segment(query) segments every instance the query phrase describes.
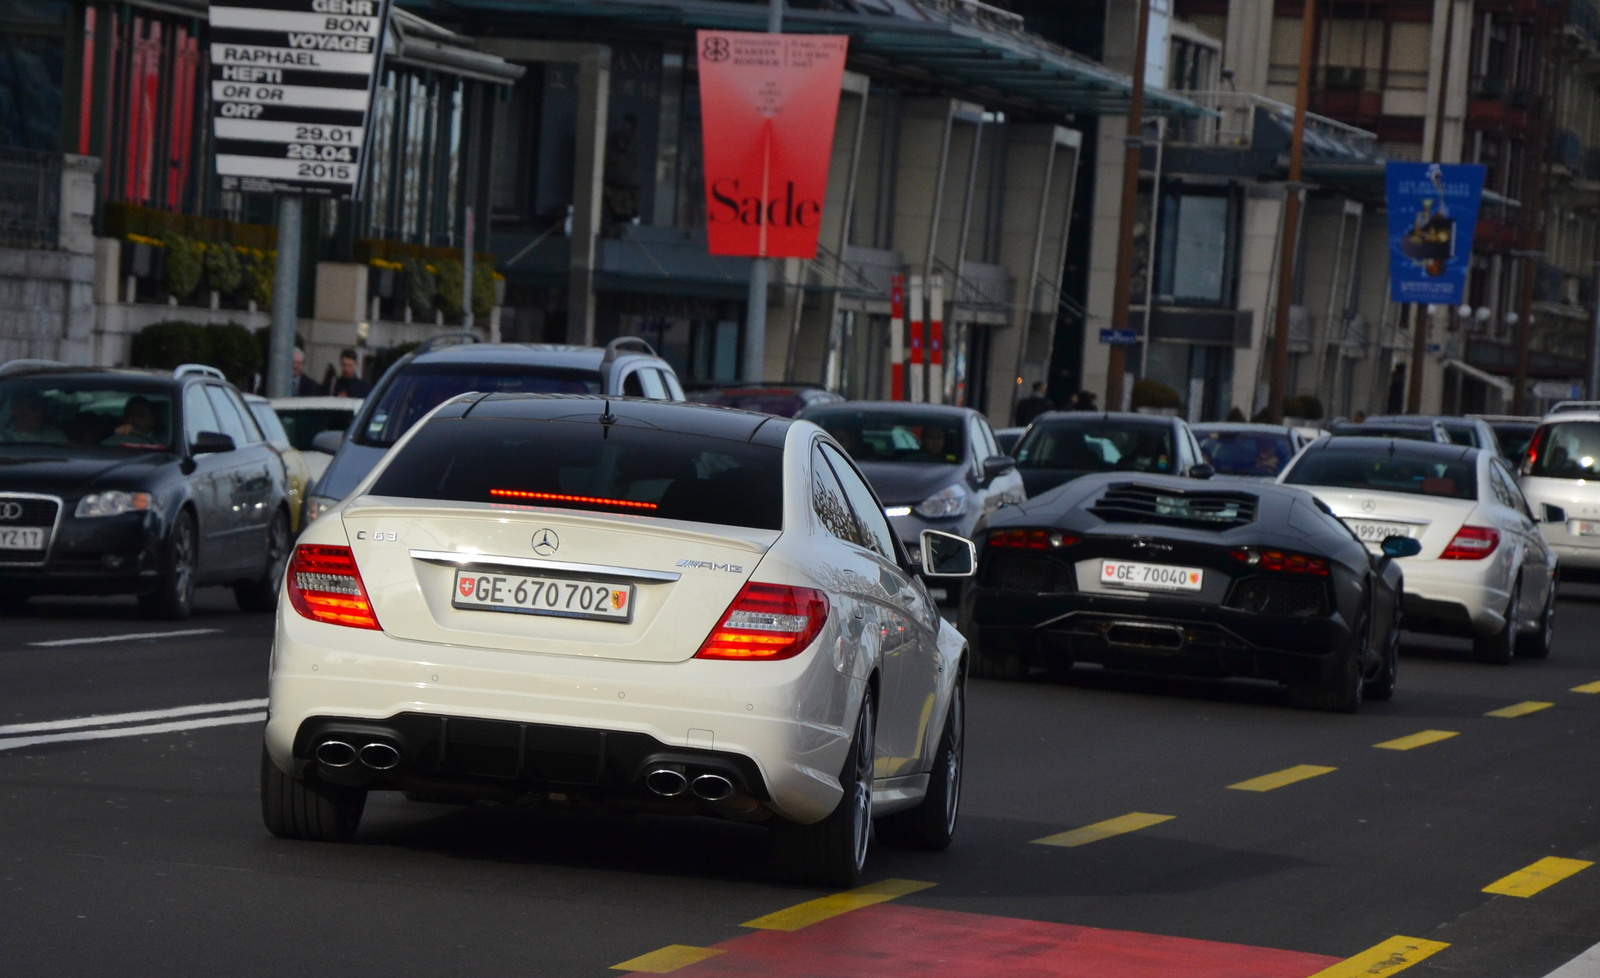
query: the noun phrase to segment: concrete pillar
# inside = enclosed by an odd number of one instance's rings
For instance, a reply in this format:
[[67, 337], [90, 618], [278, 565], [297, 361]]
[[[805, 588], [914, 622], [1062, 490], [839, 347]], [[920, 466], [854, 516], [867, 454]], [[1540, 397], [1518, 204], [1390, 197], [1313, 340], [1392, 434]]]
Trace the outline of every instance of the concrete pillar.
[[1475, 73], [1470, 57], [1474, 5], [1468, 0], [1434, 0], [1426, 108], [1421, 159], [1432, 160], [1446, 40], [1444, 33], [1449, 5], [1454, 2], [1455, 8], [1451, 29], [1451, 50], [1448, 79], [1443, 80], [1446, 85], [1444, 123], [1438, 162], [1456, 162], [1461, 160], [1464, 135], [1464, 122], [1468, 106], [1469, 79]]
[[1270, 56], [1270, 50], [1275, 6], [1272, 0], [1229, 0], [1226, 33], [1223, 52], [1224, 66], [1234, 71], [1234, 86], [1240, 92], [1266, 94]]
[[314, 317], [319, 320], [334, 320], [352, 323], [368, 320], [368, 280], [369, 266], [363, 263], [318, 262], [316, 267]]
[[[1101, 116], [1099, 126], [1095, 163], [1094, 198], [1091, 214], [1090, 251], [1085, 306], [1086, 314], [1081, 363], [1081, 387], [1102, 396], [1106, 389], [1109, 348], [1099, 342], [1099, 329], [1110, 328], [1116, 272], [1116, 259], [1120, 229], [1121, 190], [1123, 179], [1125, 152], [1123, 141], [1127, 127], [1127, 116]], [[1101, 405], [1115, 410], [1120, 405]]]
[[1234, 349], [1232, 403], [1249, 419], [1265, 402], [1265, 393], [1257, 394], [1266, 379], [1266, 348], [1273, 319], [1285, 195], [1282, 184], [1251, 186], [1246, 196], [1239, 261], [1238, 310], [1251, 312], [1251, 345]]

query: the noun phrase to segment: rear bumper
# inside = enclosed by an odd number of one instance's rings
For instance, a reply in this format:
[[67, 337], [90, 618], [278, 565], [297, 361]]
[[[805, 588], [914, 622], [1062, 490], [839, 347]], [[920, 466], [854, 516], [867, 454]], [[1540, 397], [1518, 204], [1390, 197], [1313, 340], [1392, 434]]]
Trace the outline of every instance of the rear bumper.
[[456, 647], [400, 640], [383, 633], [313, 623], [296, 615], [282, 602], [270, 678], [266, 749], [280, 770], [303, 771], [321, 732], [370, 733], [400, 749], [404, 766], [387, 775], [355, 772], [376, 788], [445, 787], [485, 797], [519, 797], [542, 791], [575, 792], [605, 801], [650, 798], [638, 784], [644, 760], [661, 754], [686, 767], [728, 767], [745, 793], [787, 818], [810, 824], [832, 812], [842, 795], [838, 780], [866, 682], [840, 673], [825, 648], [836, 637], [830, 627], [810, 650], [791, 660], [757, 663], [709, 661], [639, 662]]
[[[1041, 661], [1068, 659], [1134, 671], [1214, 677], [1247, 677], [1286, 682], [1321, 681], [1333, 678], [1340, 653], [1358, 648], [1348, 625], [1338, 614], [1317, 618], [1267, 616], [1215, 606], [1145, 600], [1135, 603], [1081, 594], [1034, 595], [977, 588], [973, 616], [983, 654], [1012, 650]], [[1030, 627], [1015, 624], [1028, 621], [1041, 622]]]
[[1503, 629], [1510, 596], [1509, 584], [1511, 575], [1498, 552], [1483, 561], [1401, 561], [1405, 590], [1402, 627], [1408, 630], [1465, 637], [1495, 635]]

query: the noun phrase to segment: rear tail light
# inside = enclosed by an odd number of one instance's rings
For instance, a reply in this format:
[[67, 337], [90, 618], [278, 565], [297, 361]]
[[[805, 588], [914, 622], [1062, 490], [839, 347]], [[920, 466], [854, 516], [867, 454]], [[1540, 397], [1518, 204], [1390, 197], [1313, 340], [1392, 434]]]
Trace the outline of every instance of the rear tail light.
[[1450, 560], [1479, 560], [1487, 557], [1497, 548], [1500, 538], [1498, 531], [1491, 528], [1471, 526], [1463, 526], [1440, 555], [1439, 559]]
[[379, 630], [380, 626], [374, 614], [350, 548], [341, 546], [301, 545], [295, 549], [286, 577], [287, 592], [292, 605], [300, 615], [314, 621], [351, 627]]
[[756, 660], [775, 660], [791, 658], [805, 650], [821, 631], [828, 617], [829, 603], [823, 592], [807, 588], [747, 582], [727, 610], [721, 621], [704, 642], [695, 657], [705, 659]]
[[1251, 567], [1271, 572], [1278, 572], [1326, 577], [1329, 573], [1329, 564], [1324, 558], [1255, 547], [1239, 547], [1230, 551], [1232, 556]]
[[1072, 546], [1078, 542], [1078, 537], [1057, 531], [1041, 529], [994, 530], [987, 539], [988, 546], [999, 548], [1042, 550]]

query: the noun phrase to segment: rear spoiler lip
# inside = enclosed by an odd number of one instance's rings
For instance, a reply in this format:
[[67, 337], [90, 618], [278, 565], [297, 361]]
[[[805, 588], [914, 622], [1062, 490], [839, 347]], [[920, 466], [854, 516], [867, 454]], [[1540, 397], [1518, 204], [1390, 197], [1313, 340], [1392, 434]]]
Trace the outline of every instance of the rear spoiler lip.
[[409, 556], [416, 560], [449, 566], [499, 568], [521, 570], [552, 571], [613, 578], [628, 581], [644, 581], [671, 583], [680, 580], [682, 574], [648, 569], [496, 555], [489, 554], [420, 550], [409, 550]]

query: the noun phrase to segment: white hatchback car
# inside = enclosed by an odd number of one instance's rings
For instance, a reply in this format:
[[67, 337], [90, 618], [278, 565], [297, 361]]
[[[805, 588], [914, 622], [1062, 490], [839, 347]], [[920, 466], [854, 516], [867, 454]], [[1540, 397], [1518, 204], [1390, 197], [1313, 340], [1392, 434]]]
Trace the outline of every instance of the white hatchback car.
[[1403, 627], [1410, 630], [1472, 637], [1478, 658], [1508, 664], [1514, 654], [1542, 658], [1549, 654], [1553, 631], [1556, 557], [1547, 546], [1514, 479], [1495, 452], [1460, 446], [1391, 438], [1335, 437], [1312, 443], [1277, 480], [1310, 489], [1374, 551], [1387, 536], [1407, 536], [1420, 540], [1421, 553], [1400, 560], [1405, 580]]
[[400, 790], [419, 797], [580, 804], [768, 822], [773, 828], [775, 867], [785, 878], [844, 887], [858, 880], [877, 818], [880, 839], [942, 850], [955, 828], [962, 768], [966, 642], [937, 612], [921, 576], [970, 576], [976, 559], [969, 540], [929, 531], [922, 540], [927, 567], [910, 568], [873, 492], [831, 437], [810, 423], [705, 406], [589, 397], [471, 394], [450, 400], [409, 432], [343, 502], [305, 530], [287, 571], [270, 671], [270, 708], [261, 773], [263, 812], [268, 829], [281, 836], [338, 841], [355, 832], [368, 790]]
[[1543, 535], [1564, 568], [1583, 571], [1600, 571], [1600, 410], [1593, 404], [1588, 411], [1569, 407], [1544, 418], [1534, 433], [1521, 463], [1519, 485], [1533, 509]]

